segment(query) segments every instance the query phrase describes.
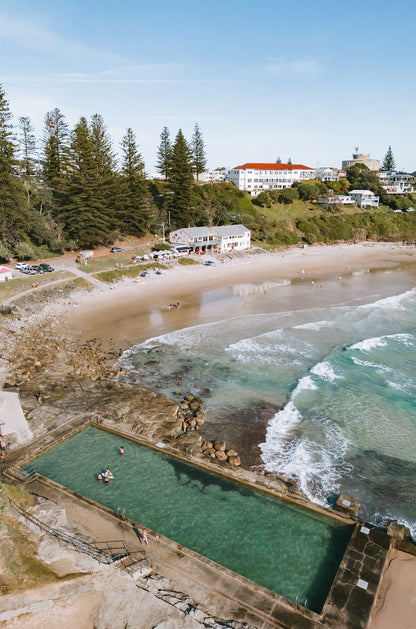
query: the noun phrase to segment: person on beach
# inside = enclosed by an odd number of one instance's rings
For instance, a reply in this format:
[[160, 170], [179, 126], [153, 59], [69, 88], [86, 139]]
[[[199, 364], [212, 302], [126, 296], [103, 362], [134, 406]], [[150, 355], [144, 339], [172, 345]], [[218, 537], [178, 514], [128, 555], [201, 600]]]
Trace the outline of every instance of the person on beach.
[[42, 402], [42, 397], [41, 392], [38, 391], [35, 395], [35, 397], [38, 403], [41, 404]]
[[4, 440], [0, 440], [0, 448], [1, 456], [5, 456], [6, 442], [5, 444]]
[[144, 544], [148, 545], [149, 544], [148, 540], [147, 531], [145, 528], [140, 534], [141, 534], [141, 543]]
[[120, 455], [124, 455], [125, 451], [124, 452], [124, 447], [122, 446], [120, 446], [119, 451]]

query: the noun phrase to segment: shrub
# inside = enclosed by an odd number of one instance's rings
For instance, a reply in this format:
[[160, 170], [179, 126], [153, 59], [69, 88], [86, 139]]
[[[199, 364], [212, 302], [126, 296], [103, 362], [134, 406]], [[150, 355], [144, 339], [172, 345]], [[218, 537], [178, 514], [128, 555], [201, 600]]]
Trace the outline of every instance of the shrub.
[[152, 246], [152, 250], [155, 251], [159, 251], [170, 250], [170, 248], [169, 244], [165, 243], [161, 242], [163, 243], [156, 243]]
[[28, 243], [21, 241], [16, 244], [14, 248], [14, 254], [18, 260], [26, 260], [33, 259], [35, 256], [34, 250]]

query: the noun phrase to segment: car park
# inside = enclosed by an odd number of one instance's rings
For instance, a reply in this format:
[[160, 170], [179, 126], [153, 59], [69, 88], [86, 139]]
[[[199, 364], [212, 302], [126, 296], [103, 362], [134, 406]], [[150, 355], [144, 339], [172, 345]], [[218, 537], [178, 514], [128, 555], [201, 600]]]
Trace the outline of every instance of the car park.
[[110, 253], [119, 253], [124, 251], [124, 249], [119, 247], [112, 247], [110, 251]]
[[54, 271], [54, 267], [46, 263], [41, 263], [39, 266], [40, 269], [43, 269], [43, 272], [52, 272]]

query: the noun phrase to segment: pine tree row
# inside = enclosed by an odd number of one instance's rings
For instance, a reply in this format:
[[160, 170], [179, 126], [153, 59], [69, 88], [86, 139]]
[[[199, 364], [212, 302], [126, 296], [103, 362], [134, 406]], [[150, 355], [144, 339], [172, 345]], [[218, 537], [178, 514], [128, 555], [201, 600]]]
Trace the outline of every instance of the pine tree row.
[[[57, 108], [46, 114], [42, 141], [42, 157], [38, 159], [36, 138], [29, 117], [20, 117], [17, 135], [5, 93], [0, 83], [0, 258], [6, 259], [11, 250], [45, 244], [52, 250], [60, 251], [65, 247], [91, 246], [113, 242], [121, 234], [142, 236], [162, 220], [154, 202], [150, 182], [146, 178], [144, 162], [138, 150], [135, 134], [131, 128], [127, 129], [121, 143], [121, 164], [117, 161], [109, 134], [101, 116], [95, 113], [89, 121], [83, 116], [70, 132], [63, 114]], [[162, 216], [168, 211], [172, 225], [176, 227], [191, 225], [195, 222], [195, 203], [192, 190], [193, 182], [206, 167], [205, 148], [200, 130], [197, 124], [189, 145], [179, 130], [173, 145], [170, 141], [168, 128], [163, 129], [158, 155], [158, 170], [166, 180], [170, 192], [164, 203]]]

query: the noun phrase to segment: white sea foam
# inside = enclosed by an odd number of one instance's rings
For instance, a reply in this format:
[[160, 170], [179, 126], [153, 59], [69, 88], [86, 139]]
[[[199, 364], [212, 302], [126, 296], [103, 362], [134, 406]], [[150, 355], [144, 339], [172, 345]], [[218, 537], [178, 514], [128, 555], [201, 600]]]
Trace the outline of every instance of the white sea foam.
[[357, 350], [364, 351], [368, 352], [377, 347], [382, 347], [387, 345], [386, 337], [373, 337], [371, 338], [365, 339], [359, 342], [354, 344], [347, 348], [349, 350]]
[[333, 326], [335, 322], [331, 321], [324, 320], [322, 321], [312, 322], [304, 324], [301, 324], [293, 327], [293, 329], [304, 330], [319, 330], [326, 327]]
[[331, 382], [342, 378], [342, 376], [337, 375], [334, 370], [332, 366], [329, 362], [326, 361], [319, 363], [313, 367], [310, 371], [315, 375], [319, 377], [324, 380]]

